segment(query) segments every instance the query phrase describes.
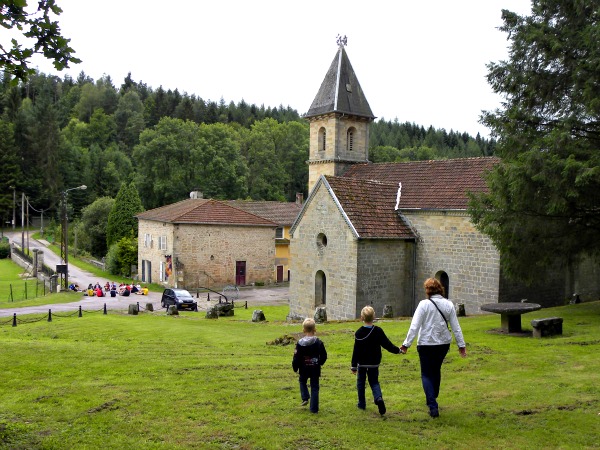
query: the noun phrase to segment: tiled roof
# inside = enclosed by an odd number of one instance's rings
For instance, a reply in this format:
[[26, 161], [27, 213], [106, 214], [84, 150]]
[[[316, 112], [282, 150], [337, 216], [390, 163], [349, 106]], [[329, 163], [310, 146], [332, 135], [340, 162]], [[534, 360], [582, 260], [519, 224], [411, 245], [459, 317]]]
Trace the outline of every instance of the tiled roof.
[[402, 220], [394, 209], [396, 200], [397, 186], [393, 184], [342, 177], [326, 176], [325, 179], [333, 191], [347, 217], [351, 222], [360, 238], [384, 238], [407, 239], [416, 237], [411, 230]]
[[373, 119], [374, 116], [358, 81], [358, 79], [351, 65], [344, 47], [341, 45], [323, 81], [321, 86], [306, 115], [306, 118], [329, 113], [336, 112], [365, 117]]
[[136, 216], [140, 219], [172, 223], [203, 224], [242, 225], [259, 226], [269, 226], [273, 227], [277, 225], [275, 222], [235, 207], [230, 205], [225, 202], [208, 199], [188, 199], [173, 204], [154, 209], [141, 213]]
[[231, 200], [225, 202], [229, 205], [272, 221], [281, 226], [291, 226], [298, 215], [302, 208], [301, 204], [294, 202], [260, 201]]
[[[498, 163], [500, 159], [493, 157], [483, 157], [479, 158], [471, 158], [440, 160], [420, 161], [401, 163], [380, 163], [354, 164], [343, 176], [353, 180], [374, 180], [386, 183], [392, 183], [397, 191], [398, 183], [402, 183], [401, 197], [398, 209], [466, 209], [468, 204], [467, 192], [486, 192], [488, 188], [483, 177], [484, 173]], [[396, 198], [394, 193], [394, 204]]]

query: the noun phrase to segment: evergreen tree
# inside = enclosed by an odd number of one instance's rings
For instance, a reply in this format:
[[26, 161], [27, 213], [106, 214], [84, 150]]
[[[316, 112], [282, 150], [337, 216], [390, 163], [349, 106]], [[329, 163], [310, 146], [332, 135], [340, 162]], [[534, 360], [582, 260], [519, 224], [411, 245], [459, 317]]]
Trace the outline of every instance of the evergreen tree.
[[511, 42], [509, 60], [490, 64], [487, 78], [495, 92], [504, 96], [503, 108], [484, 113], [482, 120], [498, 138], [497, 153], [503, 160], [488, 176], [489, 193], [478, 196], [471, 202], [471, 214], [477, 227], [491, 238], [502, 254], [502, 266], [507, 274], [517, 278], [533, 279], [541, 268], [551, 265], [559, 259], [566, 264], [576, 262], [581, 255], [600, 255], [600, 72], [600, 1], [533, 0], [531, 16], [521, 16], [505, 9], [502, 14], [504, 24], [501, 29], [507, 33]]
[[13, 207], [13, 189], [17, 188], [17, 182], [20, 177], [20, 170], [17, 149], [14, 143], [13, 133], [13, 127], [11, 123], [4, 119], [0, 119], [0, 166], [2, 169], [0, 172], [0, 219], [4, 221], [11, 216], [11, 211]]
[[133, 182], [129, 183], [123, 183], [118, 193], [113, 206], [108, 217], [106, 231], [107, 246], [109, 247], [123, 238], [131, 236], [137, 237], [137, 220], [134, 215], [144, 211], [139, 195]]

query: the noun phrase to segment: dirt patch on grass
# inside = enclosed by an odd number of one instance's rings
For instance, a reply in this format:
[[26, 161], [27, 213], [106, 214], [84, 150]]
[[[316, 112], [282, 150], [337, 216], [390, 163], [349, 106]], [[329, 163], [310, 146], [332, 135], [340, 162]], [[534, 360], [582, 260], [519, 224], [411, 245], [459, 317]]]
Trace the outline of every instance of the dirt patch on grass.
[[115, 404], [119, 401], [117, 399], [113, 399], [113, 400], [103, 403], [103, 404], [89, 410], [88, 411], [89, 414], [105, 411], [105, 410], [112, 411], [120, 408], [119, 407], [119, 406]]

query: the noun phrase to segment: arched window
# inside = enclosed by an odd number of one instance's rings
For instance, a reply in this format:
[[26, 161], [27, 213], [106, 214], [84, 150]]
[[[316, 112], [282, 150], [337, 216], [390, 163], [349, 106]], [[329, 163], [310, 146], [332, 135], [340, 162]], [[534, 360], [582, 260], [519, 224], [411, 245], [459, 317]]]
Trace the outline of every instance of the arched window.
[[356, 131], [357, 130], [353, 127], [352, 127], [348, 129], [347, 134], [347, 151], [353, 151], [354, 147], [354, 138]]
[[323, 151], [323, 153], [326, 149], [326, 131], [324, 127], [321, 127], [319, 130], [318, 137], [319, 141], [318, 146], [319, 151]]
[[445, 298], [449, 298], [449, 278], [448, 274], [444, 271], [440, 271], [435, 274], [435, 278], [441, 283], [444, 289], [444, 296]]
[[315, 276], [315, 307], [325, 305], [326, 303], [326, 277], [323, 271], [319, 270]]

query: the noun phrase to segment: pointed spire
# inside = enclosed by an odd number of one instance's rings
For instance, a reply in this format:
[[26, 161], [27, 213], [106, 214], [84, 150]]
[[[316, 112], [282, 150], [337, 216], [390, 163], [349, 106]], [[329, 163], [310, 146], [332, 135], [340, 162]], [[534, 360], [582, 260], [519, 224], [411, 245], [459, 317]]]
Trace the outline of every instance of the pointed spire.
[[345, 35], [342, 39], [338, 34], [337, 42], [339, 47], [336, 55], [309, 110], [306, 114], [306, 118], [334, 112], [357, 116], [366, 117], [371, 119], [375, 118], [363, 92], [345, 50], [345, 45], [347, 45], [347, 39]]

